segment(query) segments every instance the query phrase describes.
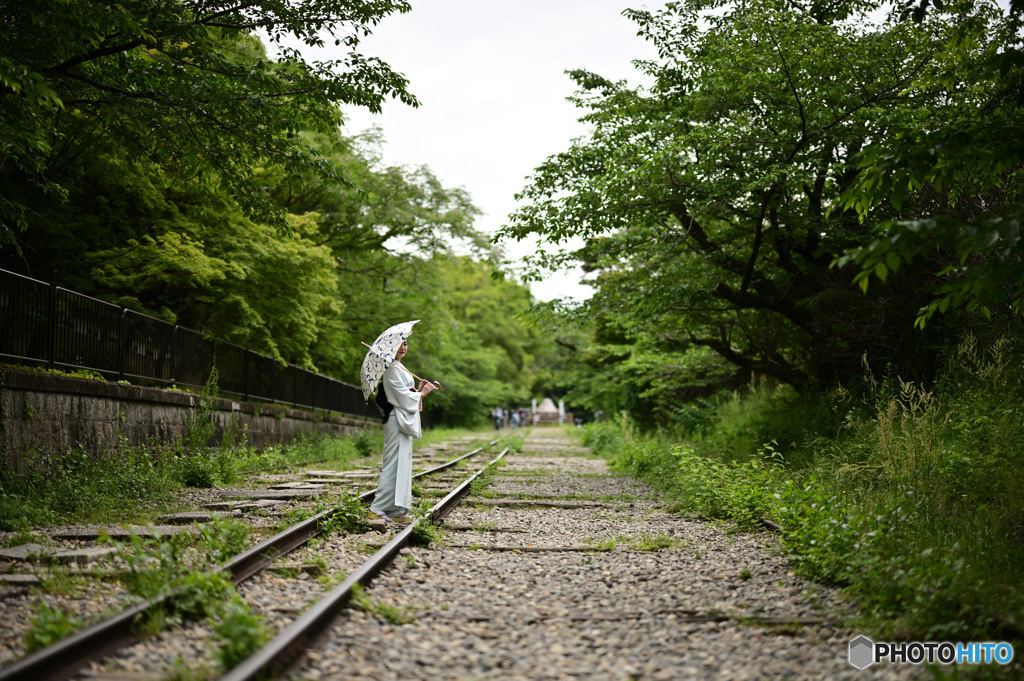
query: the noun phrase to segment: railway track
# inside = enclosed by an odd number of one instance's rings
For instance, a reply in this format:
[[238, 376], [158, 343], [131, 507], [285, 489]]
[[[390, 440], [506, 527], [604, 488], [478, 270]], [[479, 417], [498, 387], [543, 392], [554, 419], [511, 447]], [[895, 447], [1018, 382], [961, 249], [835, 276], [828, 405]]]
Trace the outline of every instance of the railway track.
[[[829, 594], [796, 578], [778, 553], [765, 550], [773, 535], [733, 535], [718, 525], [671, 515], [650, 489], [634, 480], [610, 474], [604, 461], [591, 456], [561, 430], [536, 428], [518, 452], [474, 489], [474, 495], [446, 517], [447, 539], [428, 549], [416, 548], [379, 575], [365, 595], [408, 615], [397, 621], [371, 608], [348, 611], [312, 641], [303, 641], [291, 651], [292, 661], [273, 676], [284, 679], [372, 679], [379, 681], [590, 679], [606, 680], [708, 678], [801, 679], [840, 678], [846, 670], [846, 638], [833, 613], [822, 612], [804, 593], [810, 591], [819, 602]], [[250, 681], [253, 669], [239, 668], [223, 677], [230, 681]]]
[[[164, 605], [176, 595], [172, 593], [165, 593], [153, 599], [134, 605], [102, 621], [87, 627], [52, 645], [25, 656], [0, 670], [0, 681], [54, 681], [70, 678], [90, 662], [104, 657], [135, 643], [139, 637], [139, 623], [143, 617]], [[236, 586], [261, 573], [282, 557], [301, 547], [331, 527], [336, 510], [329, 509], [294, 524], [242, 552], [214, 571], [226, 575]], [[413, 480], [421, 480], [455, 470], [464, 462], [484, 451], [482, 446], [415, 475]], [[376, 492], [372, 489], [359, 494], [359, 500], [368, 505]], [[487, 447], [493, 447], [499, 440], [494, 440]], [[408, 536], [411, 527], [400, 535]]]
[[[556, 431], [535, 430], [516, 455], [503, 451], [446, 494], [425, 515], [443, 528], [443, 541], [425, 548], [408, 545], [416, 529], [389, 527], [382, 545], [352, 536], [331, 536], [297, 550], [327, 556], [328, 571], [339, 576], [329, 586], [293, 577], [280, 579], [264, 568], [238, 587], [242, 598], [265, 616], [275, 629], [271, 641], [228, 671], [185, 665], [174, 677], [251, 681], [257, 679], [372, 679], [382, 681], [474, 678], [513, 681], [566, 678], [622, 680], [697, 678], [812, 679], [845, 677], [845, 650], [852, 633], [843, 629], [833, 593], [795, 577], [778, 552], [769, 550], [772, 534], [733, 535], [720, 526], [672, 515], [641, 482], [608, 474], [605, 465]], [[113, 662], [88, 668], [91, 678], [163, 678], [173, 661], [167, 649], [189, 663], [208, 652], [209, 628], [198, 622], [190, 641], [184, 628], [120, 651]], [[887, 679], [910, 678], [889, 669]], [[472, 498], [458, 504], [472, 486]]]

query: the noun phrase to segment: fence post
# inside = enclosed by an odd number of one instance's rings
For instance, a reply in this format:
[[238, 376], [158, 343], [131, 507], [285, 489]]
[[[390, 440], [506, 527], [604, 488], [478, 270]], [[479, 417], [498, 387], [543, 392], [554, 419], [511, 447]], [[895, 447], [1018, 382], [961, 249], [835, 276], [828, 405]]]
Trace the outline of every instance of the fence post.
[[48, 308], [49, 323], [48, 334], [47, 361], [47, 365], [48, 369], [53, 369], [54, 363], [57, 330], [56, 313], [57, 315], [56, 304], [57, 288], [52, 284], [50, 284], [50, 296]]
[[249, 356], [250, 352], [247, 348], [243, 350], [243, 401], [249, 401]]
[[124, 380], [125, 369], [127, 350], [127, 308], [122, 306], [119, 328], [118, 351], [118, 381]]
[[170, 346], [170, 377], [169, 375], [170, 382], [175, 383], [177, 376], [176, 364], [177, 348], [178, 325], [175, 325], [172, 330]]

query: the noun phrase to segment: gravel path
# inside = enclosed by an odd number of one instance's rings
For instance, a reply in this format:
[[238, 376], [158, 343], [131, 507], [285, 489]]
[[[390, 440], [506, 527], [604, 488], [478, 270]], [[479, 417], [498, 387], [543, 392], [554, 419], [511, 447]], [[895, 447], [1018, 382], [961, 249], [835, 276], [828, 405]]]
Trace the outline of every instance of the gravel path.
[[[323, 647], [312, 654], [293, 679], [456, 680], [501, 679], [907, 679], [922, 671], [911, 666], [854, 669], [847, 664], [847, 643], [858, 634], [837, 625], [845, 613], [835, 591], [796, 578], [776, 551], [772, 535], [730, 535], [725, 527], [667, 514], [642, 483], [608, 474], [604, 461], [588, 457], [559, 431], [535, 428], [522, 452], [508, 457], [508, 464], [492, 477], [484, 499], [471, 497], [445, 520], [447, 525], [475, 529], [447, 533], [445, 545], [411, 550], [375, 580], [368, 597], [414, 619], [407, 624], [393, 624], [376, 614], [352, 610], [341, 617]], [[553, 496], [599, 504], [585, 508], [519, 507], [522, 499]], [[504, 498], [503, 506], [472, 504]]]

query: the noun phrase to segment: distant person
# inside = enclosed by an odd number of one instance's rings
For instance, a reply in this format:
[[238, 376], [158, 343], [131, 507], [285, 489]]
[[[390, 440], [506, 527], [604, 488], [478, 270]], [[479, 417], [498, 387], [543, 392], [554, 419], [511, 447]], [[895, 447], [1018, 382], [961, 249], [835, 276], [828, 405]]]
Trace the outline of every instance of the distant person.
[[[407, 522], [411, 520], [412, 494], [412, 441], [421, 437], [420, 415], [423, 398], [437, 388], [431, 382], [421, 380], [418, 388], [414, 388], [415, 383], [411, 374], [399, 363], [409, 350], [406, 340], [395, 350], [395, 362], [385, 370], [381, 386], [381, 390], [386, 401], [382, 406], [384, 413], [384, 429], [383, 463], [374, 500], [370, 508], [370, 517], [390, 522]], [[383, 401], [378, 393], [378, 404]]]
[[492, 412], [492, 416], [494, 421], [495, 430], [499, 430], [501, 428], [504, 416], [503, 409], [499, 406], [495, 406]]

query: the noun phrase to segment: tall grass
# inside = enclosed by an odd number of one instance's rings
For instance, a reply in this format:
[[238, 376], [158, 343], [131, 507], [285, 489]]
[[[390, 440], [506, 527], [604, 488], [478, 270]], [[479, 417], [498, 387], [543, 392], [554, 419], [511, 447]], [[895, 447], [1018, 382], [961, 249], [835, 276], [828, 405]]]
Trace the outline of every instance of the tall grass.
[[697, 406], [705, 413], [688, 421], [701, 427], [640, 437], [617, 423], [587, 427], [583, 440], [612, 457], [613, 465], [651, 482], [681, 512], [736, 521], [740, 527], [754, 527], [761, 516], [783, 525], [782, 546], [799, 574], [844, 588], [863, 613], [862, 626], [883, 637], [941, 640], [1011, 640], [1020, 643], [1024, 637], [1024, 498], [1024, 361], [1004, 340], [982, 351], [971, 338], [949, 356], [947, 368], [930, 391], [892, 376], [877, 378], [866, 369], [861, 396], [840, 388], [827, 395], [800, 398], [787, 389], [759, 382], [743, 395], [719, 396], [718, 401]]

